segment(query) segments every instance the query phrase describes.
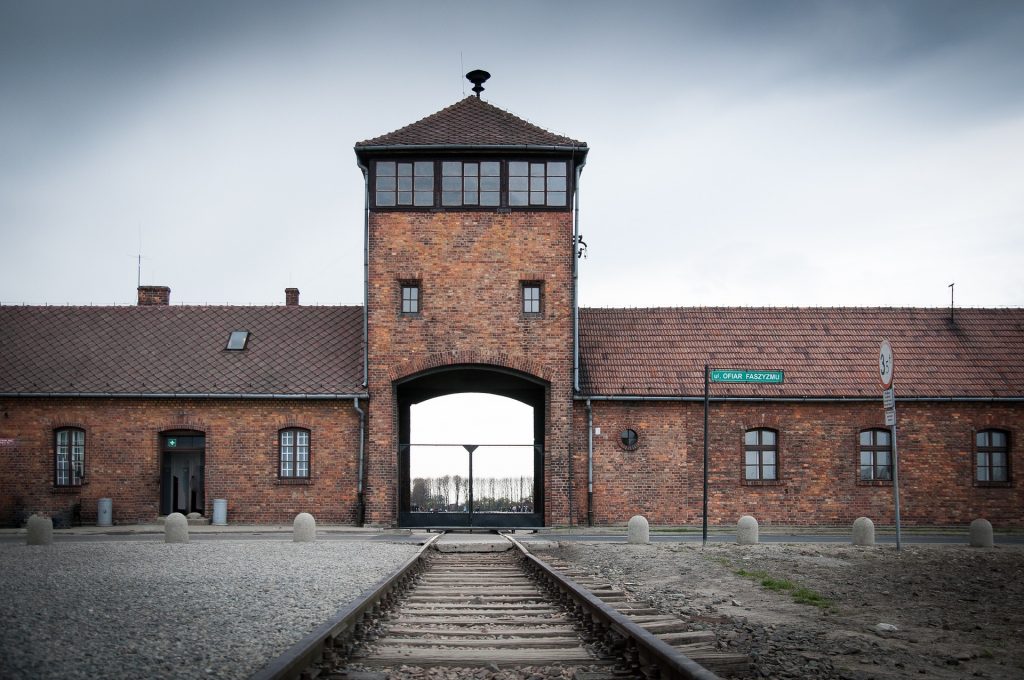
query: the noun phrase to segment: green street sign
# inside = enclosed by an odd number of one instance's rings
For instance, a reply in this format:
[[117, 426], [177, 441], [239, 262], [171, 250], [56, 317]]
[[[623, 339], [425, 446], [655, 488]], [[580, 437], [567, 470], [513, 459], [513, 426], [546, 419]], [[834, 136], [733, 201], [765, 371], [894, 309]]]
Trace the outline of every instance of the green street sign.
[[759, 370], [737, 369], [714, 369], [710, 371], [710, 381], [717, 383], [745, 383], [768, 384], [781, 384], [784, 380], [784, 372], [781, 370]]

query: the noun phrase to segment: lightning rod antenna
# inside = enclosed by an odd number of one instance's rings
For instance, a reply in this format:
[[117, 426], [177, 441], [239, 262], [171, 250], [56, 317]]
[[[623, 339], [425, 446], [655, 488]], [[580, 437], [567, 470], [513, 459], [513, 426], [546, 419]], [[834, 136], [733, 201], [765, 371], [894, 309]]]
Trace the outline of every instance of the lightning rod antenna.
[[955, 282], [950, 284], [949, 286], [951, 293], [950, 319], [951, 323], [955, 323], [954, 312], [954, 290]]

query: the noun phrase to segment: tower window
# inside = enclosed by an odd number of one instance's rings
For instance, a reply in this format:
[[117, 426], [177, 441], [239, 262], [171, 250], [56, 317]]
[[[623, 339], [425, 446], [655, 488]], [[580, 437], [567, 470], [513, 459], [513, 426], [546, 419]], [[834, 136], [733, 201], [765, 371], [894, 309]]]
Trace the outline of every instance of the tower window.
[[442, 206], [473, 206], [496, 207], [500, 205], [501, 193], [501, 164], [497, 161], [471, 162], [453, 161], [442, 161]]
[[563, 210], [569, 208], [569, 163], [565, 161], [529, 160], [472, 160], [381, 160], [373, 162], [372, 193], [373, 205], [377, 208], [393, 209], [420, 208], [491, 209], [506, 207], [523, 210]]
[[375, 190], [375, 203], [379, 206], [408, 206], [431, 207], [434, 203], [434, 163], [430, 161], [402, 162], [388, 161], [380, 161], [376, 163]]
[[522, 287], [522, 295], [523, 313], [529, 315], [540, 315], [542, 311], [542, 290], [540, 282], [523, 282]]
[[538, 206], [561, 207], [567, 205], [567, 164], [563, 161], [534, 162], [514, 161], [508, 163], [509, 185], [509, 205], [513, 207], [518, 206]]
[[401, 310], [403, 314], [417, 314], [420, 312], [421, 290], [419, 283], [409, 282], [401, 284], [401, 294], [402, 298], [401, 305]]

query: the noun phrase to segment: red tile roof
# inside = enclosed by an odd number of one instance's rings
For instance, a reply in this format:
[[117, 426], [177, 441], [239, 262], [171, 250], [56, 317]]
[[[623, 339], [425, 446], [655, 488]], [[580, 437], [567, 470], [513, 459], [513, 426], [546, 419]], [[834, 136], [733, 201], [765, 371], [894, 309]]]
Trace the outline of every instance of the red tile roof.
[[[957, 309], [955, 326], [950, 323], [948, 309], [789, 308], [656, 308], [652, 309], [580, 309], [581, 393], [594, 396], [702, 396], [704, 363], [716, 368], [781, 369], [786, 373], [783, 385], [714, 384], [714, 396], [810, 398], [878, 398], [877, 353], [880, 339], [890, 339], [895, 355], [898, 397], [1024, 398], [1024, 309]], [[0, 307], [0, 393], [298, 395], [362, 393], [362, 307], [18, 307]], [[250, 330], [248, 349], [238, 353], [224, 350], [230, 330]]]
[[411, 146], [432, 145], [521, 145], [586, 147], [586, 143], [553, 133], [526, 121], [475, 96], [469, 96], [452, 105], [420, 120], [390, 133], [359, 142], [355, 146], [356, 150], [369, 146], [407, 145]]
[[[0, 393], [223, 394], [293, 395], [362, 393], [362, 308], [357, 306], [320, 307], [304, 306], [251, 307], [229, 306], [44, 307], [0, 306]], [[247, 349], [236, 352], [224, 350], [231, 330], [250, 331]]]
[[781, 369], [786, 373], [783, 385], [713, 384], [714, 396], [793, 397], [881, 397], [877, 363], [880, 340], [889, 339], [894, 351], [896, 397], [958, 397], [989, 398], [1024, 397], [1024, 309], [958, 309], [952, 324], [949, 309], [849, 308], [650, 308], [646, 309], [580, 309], [581, 392], [585, 395], [703, 396], [703, 365], [724, 369]]

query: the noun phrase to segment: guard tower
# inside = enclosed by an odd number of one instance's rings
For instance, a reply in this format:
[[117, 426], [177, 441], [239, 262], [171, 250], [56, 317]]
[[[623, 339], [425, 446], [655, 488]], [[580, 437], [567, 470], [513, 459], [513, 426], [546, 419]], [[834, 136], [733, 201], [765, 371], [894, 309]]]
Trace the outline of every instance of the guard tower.
[[[542, 129], [485, 101], [481, 96], [487, 72], [469, 72], [475, 94], [399, 130], [355, 144], [355, 152], [366, 181], [366, 287], [368, 426], [364, 503], [366, 524], [391, 526], [534, 526], [568, 523], [575, 329], [575, 218], [576, 188], [588, 149], [586, 144]], [[446, 510], [443, 517], [424, 512], [413, 503], [410, 477], [409, 406], [437, 396], [462, 392], [486, 392], [513, 398], [534, 407], [532, 496], [513, 512], [482, 512], [471, 502]], [[471, 460], [473, 442], [465, 442]]]

